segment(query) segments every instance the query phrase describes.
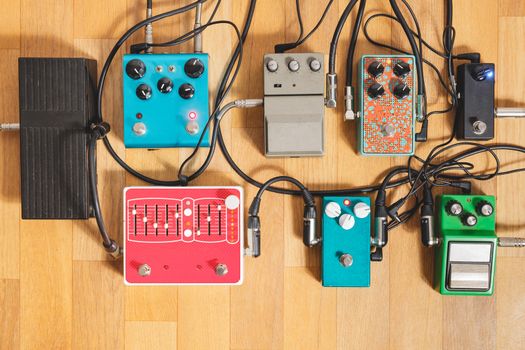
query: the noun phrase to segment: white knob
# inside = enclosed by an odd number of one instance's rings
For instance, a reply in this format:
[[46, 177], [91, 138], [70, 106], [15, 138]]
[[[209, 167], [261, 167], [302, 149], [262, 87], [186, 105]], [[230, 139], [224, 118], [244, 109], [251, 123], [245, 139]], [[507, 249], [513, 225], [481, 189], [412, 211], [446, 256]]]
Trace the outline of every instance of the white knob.
[[341, 213], [341, 208], [339, 204], [335, 202], [330, 202], [326, 205], [325, 210], [325, 214], [330, 218], [334, 218], [338, 217]]
[[312, 59], [309, 65], [311, 70], [316, 72], [320, 70], [321, 69], [321, 65], [320, 61], [316, 59]]
[[363, 219], [361, 218], [366, 218], [370, 213], [371, 209], [369, 205], [365, 203], [361, 202], [360, 202], [356, 204], [355, 205], [353, 209], [354, 215], [358, 218]]
[[268, 71], [272, 72], [276, 72], [278, 69], [278, 63], [274, 60], [272, 59], [267, 62], [266, 66], [268, 70]]
[[340, 216], [339, 221], [339, 225], [345, 230], [349, 230], [354, 227], [355, 223], [355, 219], [352, 215], [348, 214], [344, 214]]
[[240, 204], [240, 200], [237, 196], [233, 195], [229, 195], [225, 200], [225, 204], [228, 210], [234, 210], [238, 208]]
[[299, 62], [295, 60], [291, 60], [288, 64], [288, 68], [293, 72], [297, 72], [298, 71], [300, 67]]

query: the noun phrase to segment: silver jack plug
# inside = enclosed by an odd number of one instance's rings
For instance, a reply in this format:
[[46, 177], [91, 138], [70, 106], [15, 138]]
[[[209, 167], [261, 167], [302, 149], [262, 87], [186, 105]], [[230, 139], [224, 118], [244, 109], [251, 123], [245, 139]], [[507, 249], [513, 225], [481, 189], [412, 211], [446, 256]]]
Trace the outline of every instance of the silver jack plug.
[[327, 94], [325, 103], [327, 108], [336, 108], [337, 104], [337, 76], [338, 75], [334, 74], [327, 73], [326, 78], [326, 94]]

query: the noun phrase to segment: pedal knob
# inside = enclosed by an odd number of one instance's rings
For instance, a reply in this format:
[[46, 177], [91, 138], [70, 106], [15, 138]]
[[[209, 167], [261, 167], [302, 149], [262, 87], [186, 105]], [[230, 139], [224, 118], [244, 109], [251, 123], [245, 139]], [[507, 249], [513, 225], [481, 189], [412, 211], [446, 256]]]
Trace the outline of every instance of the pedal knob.
[[184, 99], [190, 99], [194, 96], [195, 90], [193, 86], [191, 84], [185, 83], [180, 86], [178, 92], [180, 96]]
[[270, 72], [275, 72], [277, 71], [279, 66], [277, 62], [273, 59], [271, 59], [267, 62], [266, 67]]
[[477, 217], [469, 213], [468, 213], [463, 216], [462, 221], [464, 225], [471, 227], [475, 226], [477, 223]]
[[300, 65], [298, 61], [294, 59], [293, 58], [290, 62], [289, 60], [288, 66], [289, 70], [293, 72], [297, 72], [300, 68]]
[[377, 83], [373, 83], [367, 90], [367, 92], [370, 98], [375, 99], [379, 98], [380, 97], [385, 93], [385, 89], [384, 88], [381, 84]]
[[146, 67], [143, 61], [142, 61], [138, 59], [131, 59], [126, 65], [126, 74], [132, 79], [136, 80], [141, 78], [145, 75], [146, 71]]
[[168, 93], [172, 91], [173, 89], [173, 84], [172, 80], [166, 77], [164, 77], [159, 80], [157, 84], [157, 87], [161, 93]]
[[459, 202], [455, 201], [449, 201], [447, 204], [446, 209], [449, 214], [454, 216], [458, 216], [462, 214], [463, 212], [463, 207]]
[[346, 254], [342, 254], [339, 258], [339, 261], [343, 267], [350, 267], [353, 263], [353, 258], [350, 254], [344, 253]]
[[354, 227], [355, 223], [355, 219], [352, 215], [348, 214], [344, 214], [340, 216], [339, 221], [339, 225], [345, 230], [349, 230]]
[[476, 207], [476, 209], [479, 215], [486, 217], [490, 216], [493, 214], [494, 210], [493, 206], [488, 202], [486, 201], [480, 201]]
[[139, 99], [143, 100], [147, 100], [151, 98], [152, 94], [152, 90], [150, 86], [146, 84], [141, 84], [137, 87], [136, 92], [136, 94]]
[[401, 82], [394, 87], [394, 91], [393, 92], [395, 96], [399, 99], [402, 99], [406, 97], [410, 94], [411, 90], [409, 86], [406, 84]]
[[367, 204], [363, 202], [359, 202], [354, 206], [353, 211], [355, 216], [360, 219], [365, 218], [370, 214], [371, 210], [370, 206]]
[[378, 61], [374, 61], [368, 66], [367, 71], [373, 78], [376, 78], [383, 74], [385, 68], [382, 62]]
[[186, 75], [192, 78], [196, 78], [200, 77], [203, 73], [205, 68], [204, 65], [200, 59], [196, 58], [191, 58], [185, 63], [184, 70], [186, 74]]
[[320, 70], [321, 68], [321, 63], [320, 61], [316, 59], [312, 59], [309, 63], [309, 66], [312, 71], [316, 72]]
[[339, 217], [339, 216], [341, 213], [341, 209], [340, 205], [336, 202], [330, 202], [326, 205], [325, 210], [325, 214], [330, 218], [334, 218]]
[[393, 68], [393, 70], [394, 74], [399, 77], [401, 78], [405, 77], [409, 74], [411, 70], [410, 66], [407, 62], [401, 61], [397, 61]]
[[216, 275], [221, 276], [223, 276], [227, 274], [228, 272], [228, 268], [226, 264], [220, 264], [222, 263], [215, 265], [215, 271]]

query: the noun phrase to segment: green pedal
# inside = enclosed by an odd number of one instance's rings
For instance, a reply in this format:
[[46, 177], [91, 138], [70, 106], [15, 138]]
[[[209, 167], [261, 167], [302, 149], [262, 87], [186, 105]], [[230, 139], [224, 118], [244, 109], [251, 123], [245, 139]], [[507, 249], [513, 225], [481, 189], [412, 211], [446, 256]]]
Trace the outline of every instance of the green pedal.
[[482, 195], [445, 195], [438, 197], [437, 216], [437, 230], [440, 237], [440, 244], [436, 253], [435, 269], [436, 267], [435, 281], [440, 293], [446, 295], [492, 295], [494, 290], [494, 282], [497, 239], [495, 228], [495, 197]]

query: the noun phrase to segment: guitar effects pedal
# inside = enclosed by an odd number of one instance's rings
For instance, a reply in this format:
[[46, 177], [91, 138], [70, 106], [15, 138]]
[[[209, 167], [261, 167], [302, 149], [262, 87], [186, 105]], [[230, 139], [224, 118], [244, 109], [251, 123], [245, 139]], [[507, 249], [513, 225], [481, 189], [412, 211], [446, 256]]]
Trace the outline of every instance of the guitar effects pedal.
[[126, 285], [157, 284], [241, 284], [243, 273], [243, 196], [241, 187], [129, 187], [124, 190], [124, 272]]
[[496, 252], [498, 241], [495, 231], [495, 196], [448, 195], [444, 195], [438, 198], [438, 233], [440, 237], [440, 245], [436, 254], [435, 270], [436, 268], [435, 280], [437, 287], [441, 294], [448, 295], [492, 295], [494, 290], [494, 283]]
[[366, 197], [323, 197], [322, 239], [322, 285], [326, 287], [370, 287], [370, 232], [371, 228], [370, 209], [370, 199]]
[[415, 146], [415, 86], [414, 57], [407, 55], [366, 55], [361, 58], [359, 65], [358, 90], [359, 121], [358, 128], [358, 146], [360, 154], [368, 156], [376, 155], [395, 156], [413, 155]]
[[[123, 63], [124, 132], [124, 145], [129, 148], [159, 148], [182, 147], [195, 147], [204, 129], [209, 117], [208, 64], [208, 54], [192, 53], [190, 54], [128, 54], [124, 56]], [[209, 146], [208, 131], [200, 146]]]

